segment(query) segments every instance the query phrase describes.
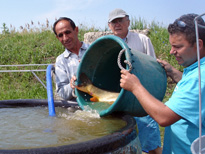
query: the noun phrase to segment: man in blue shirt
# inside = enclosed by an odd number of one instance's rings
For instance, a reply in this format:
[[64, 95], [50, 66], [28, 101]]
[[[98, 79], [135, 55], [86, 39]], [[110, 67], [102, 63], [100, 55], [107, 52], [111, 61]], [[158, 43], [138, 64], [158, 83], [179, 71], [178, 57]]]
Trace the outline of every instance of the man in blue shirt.
[[[146, 112], [162, 126], [165, 127], [164, 143], [163, 150], [163, 154], [191, 154], [190, 148], [192, 143], [195, 139], [199, 137], [199, 86], [197, 58], [197, 50], [195, 28], [194, 22], [194, 18], [199, 15], [193, 14], [186, 14], [177, 19], [174, 23], [169, 25], [168, 30], [169, 34], [169, 40], [171, 45], [171, 49], [170, 54], [175, 56], [178, 64], [185, 67], [183, 74], [179, 71], [174, 68], [166, 62], [162, 60], [158, 60], [166, 70], [168, 76], [172, 78], [177, 84], [175, 89], [171, 97], [165, 104], [161, 102], [152, 96], [142, 85], [137, 77], [133, 74], [130, 74], [127, 70], [122, 70], [121, 73], [122, 73], [120, 83], [121, 87], [132, 92], [137, 98]], [[201, 72], [202, 114], [202, 134], [205, 135], [205, 30], [199, 27], [199, 43], [201, 67]], [[205, 24], [202, 18], [198, 18], [198, 24], [205, 26]]]
[[73, 90], [70, 85], [70, 81], [72, 77], [76, 74], [77, 70], [80, 60], [86, 51], [88, 49], [89, 45], [79, 41], [78, 36], [78, 28], [75, 24], [71, 19], [66, 17], [62, 17], [55, 22], [53, 28], [54, 34], [55, 32], [56, 37], [62, 44], [65, 48], [65, 51], [60, 55], [56, 58], [55, 69], [56, 84], [56, 88], [57, 94], [61, 97], [66, 100], [70, 100], [74, 99], [72, 95], [72, 90]]

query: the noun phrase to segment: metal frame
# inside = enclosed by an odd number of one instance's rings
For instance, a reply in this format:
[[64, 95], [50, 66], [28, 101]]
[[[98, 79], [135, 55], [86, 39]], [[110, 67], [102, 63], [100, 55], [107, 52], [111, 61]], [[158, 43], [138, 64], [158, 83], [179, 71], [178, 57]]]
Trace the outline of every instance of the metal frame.
[[[9, 72], [31, 72], [43, 86], [46, 90], [47, 89], [46, 85], [42, 82], [40, 78], [37, 76], [35, 72], [46, 72], [46, 69], [33, 69], [35, 70], [30, 69], [28, 70], [0, 70], [0, 73]], [[25, 67], [32, 66], [42, 66], [55, 65], [53, 64], [20, 64], [16, 65], [0, 65], [0, 67], [23, 67], [27, 66]]]
[[201, 126], [202, 128], [201, 108], [201, 76], [200, 61], [200, 57], [199, 46], [199, 42], [198, 38], [199, 40], [198, 31], [198, 27], [203, 28], [205, 28], [205, 26], [198, 24], [197, 20], [200, 16], [201, 17], [205, 15], [205, 13], [203, 14], [202, 14], [198, 16], [194, 19], [195, 24], [196, 36], [197, 51], [198, 65], [198, 69], [199, 85], [199, 154], [201, 154], [202, 146], [201, 148], [202, 143], [201, 138], [202, 133], [202, 129]]

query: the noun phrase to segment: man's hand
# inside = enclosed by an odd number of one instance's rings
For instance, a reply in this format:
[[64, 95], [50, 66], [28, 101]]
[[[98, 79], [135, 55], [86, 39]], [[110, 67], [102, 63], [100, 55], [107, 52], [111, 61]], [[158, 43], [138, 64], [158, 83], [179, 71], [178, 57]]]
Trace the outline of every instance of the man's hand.
[[139, 83], [140, 85], [140, 82], [138, 78], [133, 74], [131, 74], [126, 70], [121, 70], [121, 74], [120, 85], [123, 89], [133, 92], [135, 88], [136, 88]]
[[157, 60], [162, 66], [162, 68], [163, 66], [167, 74], [167, 76], [170, 76], [171, 78], [172, 70], [172, 66], [167, 62], [163, 60], [157, 59]]
[[70, 81], [70, 85], [73, 90], [75, 88], [74, 84], [75, 86], [76, 76], [73, 76]]
[[181, 80], [182, 76], [182, 72], [181, 72], [175, 68], [167, 62], [163, 60], [157, 59], [157, 60], [162, 66], [162, 68], [163, 66], [165, 70], [168, 77], [169, 75], [170, 79], [171, 77], [172, 79], [175, 83], [177, 83]]

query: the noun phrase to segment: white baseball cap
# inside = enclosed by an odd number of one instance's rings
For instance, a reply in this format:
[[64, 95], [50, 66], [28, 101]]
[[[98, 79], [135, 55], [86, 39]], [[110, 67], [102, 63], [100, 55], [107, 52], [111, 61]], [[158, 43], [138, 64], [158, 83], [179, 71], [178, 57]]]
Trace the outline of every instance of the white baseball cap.
[[111, 13], [110, 11], [108, 22], [110, 22], [117, 18], [122, 18], [128, 15], [124, 10], [120, 9], [117, 9], [113, 10]]

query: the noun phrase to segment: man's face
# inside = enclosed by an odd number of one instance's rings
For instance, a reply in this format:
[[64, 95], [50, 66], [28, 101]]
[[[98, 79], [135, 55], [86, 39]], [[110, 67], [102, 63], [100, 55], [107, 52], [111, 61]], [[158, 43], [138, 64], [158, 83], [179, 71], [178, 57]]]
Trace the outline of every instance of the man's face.
[[73, 28], [71, 26], [69, 21], [63, 20], [61, 21], [59, 21], [56, 25], [55, 29], [57, 34], [56, 36], [61, 43], [62, 43], [65, 48], [71, 51], [72, 51], [73, 47], [74, 49], [77, 43], [78, 37], [78, 30], [77, 26], [73, 31]]
[[125, 38], [128, 32], [128, 28], [130, 23], [129, 19], [126, 17], [122, 18], [117, 18], [112, 21], [108, 23], [109, 28], [112, 30], [113, 34], [123, 39], [124, 38]]
[[189, 43], [186, 39], [185, 35], [181, 33], [176, 33], [178, 34], [170, 34], [169, 39], [169, 41], [172, 47], [170, 51], [170, 55], [171, 54], [175, 56], [177, 61], [178, 61], [178, 64], [183, 66], [186, 67], [192, 64], [197, 61], [197, 51], [196, 44], [193, 45]]

